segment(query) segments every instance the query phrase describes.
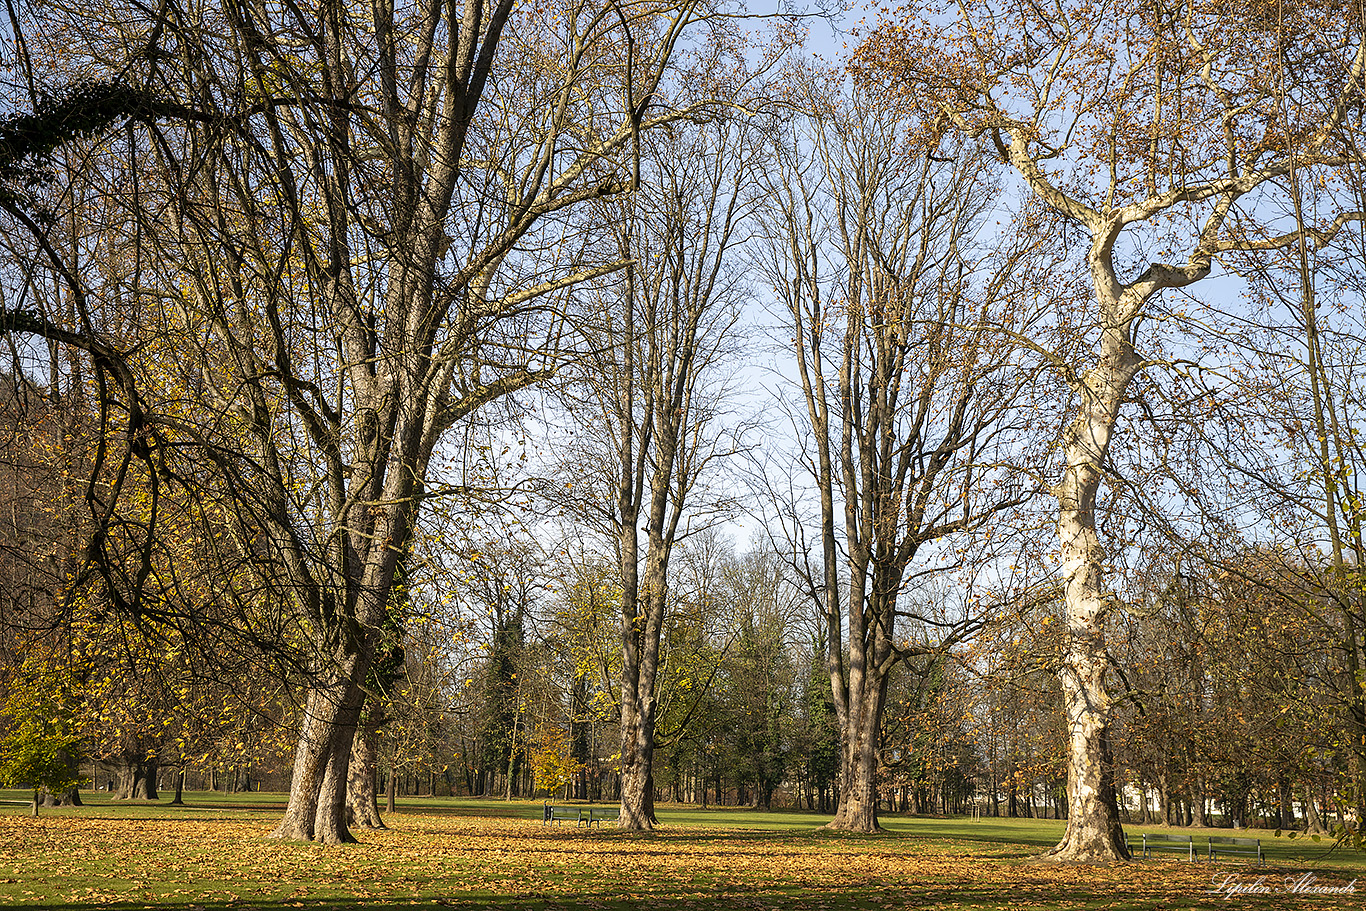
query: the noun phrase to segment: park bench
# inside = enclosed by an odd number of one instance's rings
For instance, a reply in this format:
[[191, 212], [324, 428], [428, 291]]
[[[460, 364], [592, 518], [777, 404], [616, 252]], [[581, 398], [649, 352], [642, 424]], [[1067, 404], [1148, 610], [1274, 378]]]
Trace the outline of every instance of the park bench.
[[1209, 836], [1208, 841], [1208, 856], [1211, 861], [1219, 860], [1220, 855], [1232, 855], [1256, 858], [1259, 864], [1265, 865], [1266, 861], [1259, 839], [1221, 836]]
[[1169, 852], [1186, 854], [1188, 860], [1194, 861], [1197, 855], [1193, 837], [1188, 835], [1150, 834], [1143, 834], [1142, 839], [1142, 857], [1147, 858], [1151, 857], [1153, 852]]
[[543, 808], [543, 824], [552, 825], [557, 822], [575, 821], [576, 826], [586, 826], [591, 828], [595, 823], [599, 825], [605, 820], [614, 820], [618, 818], [619, 810], [615, 808], [610, 808], [582, 806], [556, 806], [545, 804]]

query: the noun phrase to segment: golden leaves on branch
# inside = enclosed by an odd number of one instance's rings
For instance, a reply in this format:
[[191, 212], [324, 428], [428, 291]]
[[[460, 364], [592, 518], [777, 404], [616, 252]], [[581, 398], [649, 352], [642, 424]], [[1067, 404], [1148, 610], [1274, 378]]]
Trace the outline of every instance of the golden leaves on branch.
[[849, 65], [856, 78], [914, 106], [931, 137], [947, 131], [990, 137], [1004, 149], [1023, 143], [1029, 156], [1096, 187], [1091, 204], [1117, 206], [1199, 180], [1242, 173], [1293, 147], [1301, 154], [1329, 154], [1333, 145], [1323, 146], [1324, 124], [1337, 121], [1333, 108], [1360, 75], [1361, 9], [1342, 3], [1235, 3], [1213, 0], [1174, 5], [1145, 0], [1104, 3], [1075, 0], [1045, 6], [969, 0], [947, 15], [939, 4], [915, 3], [887, 18], [868, 34]]

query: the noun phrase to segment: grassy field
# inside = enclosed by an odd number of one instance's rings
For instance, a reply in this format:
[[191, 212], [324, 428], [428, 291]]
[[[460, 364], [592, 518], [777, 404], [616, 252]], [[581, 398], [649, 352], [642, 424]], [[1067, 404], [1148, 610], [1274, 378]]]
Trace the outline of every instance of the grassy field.
[[[48, 810], [36, 820], [27, 816], [21, 791], [0, 794], [0, 904], [19, 907], [279, 911], [305, 909], [481, 908], [592, 911], [645, 908], [663, 911], [800, 908], [821, 910], [890, 908], [1187, 909], [1229, 904], [1244, 908], [1362, 908], [1366, 893], [1366, 857], [1325, 851], [1326, 845], [1260, 834], [1272, 862], [1269, 871], [1238, 864], [1143, 861], [1111, 867], [1057, 866], [1035, 860], [1062, 832], [1058, 821], [888, 818], [884, 836], [846, 836], [820, 832], [818, 815], [662, 807], [660, 830], [646, 836], [541, 825], [538, 803], [436, 799], [402, 800], [386, 831], [360, 833], [362, 844], [332, 848], [267, 840], [284, 796], [188, 793], [188, 806], [113, 804], [96, 794], [83, 809]], [[1363, 888], [1353, 895], [1302, 890], [1350, 884], [1360, 874]]]

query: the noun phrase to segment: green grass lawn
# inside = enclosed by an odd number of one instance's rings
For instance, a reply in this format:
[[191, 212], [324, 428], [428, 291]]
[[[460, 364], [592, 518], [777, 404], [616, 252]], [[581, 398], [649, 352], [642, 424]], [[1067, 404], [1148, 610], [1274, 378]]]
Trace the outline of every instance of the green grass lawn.
[[1362, 908], [1358, 896], [1286, 892], [1288, 880], [1341, 887], [1361, 875], [1366, 896], [1366, 857], [1326, 850], [1326, 845], [1247, 831], [1265, 844], [1272, 866], [1262, 872], [1243, 864], [1186, 863], [1172, 858], [1101, 867], [1042, 864], [1036, 857], [1060, 837], [1063, 823], [1051, 820], [887, 818], [885, 835], [855, 836], [820, 832], [824, 817], [803, 813], [662, 806], [658, 831], [645, 835], [540, 824], [540, 802], [401, 798], [387, 830], [358, 832], [361, 844], [339, 847], [277, 842], [266, 838], [283, 806], [283, 795], [188, 793], [186, 805], [113, 803], [103, 794], [90, 794], [84, 808], [44, 810], [39, 819], [28, 818], [24, 792], [0, 792], [0, 905], [34, 908], [174, 909], [181, 911], [396, 908], [529, 908], [538, 911], [618, 911], [641, 908], [681, 911], [798, 908], [831, 911], [897, 908], [1192, 909], [1226, 904], [1214, 882], [1253, 891], [1229, 897], [1240, 908]]

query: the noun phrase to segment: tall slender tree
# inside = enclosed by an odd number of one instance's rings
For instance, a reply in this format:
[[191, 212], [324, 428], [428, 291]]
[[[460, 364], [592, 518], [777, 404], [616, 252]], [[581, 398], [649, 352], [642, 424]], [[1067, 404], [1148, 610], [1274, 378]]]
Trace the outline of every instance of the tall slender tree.
[[841, 96], [831, 78], [808, 74], [800, 105], [810, 110], [784, 142], [768, 193], [771, 210], [766, 266], [783, 309], [802, 415], [802, 467], [810, 473], [818, 506], [819, 564], [805, 567], [807, 589], [821, 598], [827, 670], [842, 736], [840, 791], [834, 829], [877, 830], [877, 767], [881, 725], [891, 671], [903, 658], [947, 648], [977, 623], [972, 613], [950, 616], [901, 596], [916, 575], [954, 566], [944, 541], [982, 528], [1024, 498], [1029, 487], [1006, 461], [1024, 451], [1031, 380], [1030, 360], [998, 326], [1013, 268], [1010, 255], [991, 261], [983, 232], [984, 216], [997, 191], [994, 168], [968, 143], [939, 154], [919, 144], [903, 103], [884, 104], [863, 91]]
[[569, 417], [580, 423], [576, 475], [568, 484], [568, 498], [578, 511], [611, 539], [620, 574], [619, 622], [622, 657], [618, 696], [621, 715], [621, 828], [639, 830], [654, 827], [652, 774], [657, 720], [660, 643], [670, 599], [669, 568], [676, 543], [718, 508], [718, 500], [702, 486], [735, 444], [733, 429], [725, 425], [724, 393], [731, 376], [726, 358], [733, 346], [744, 286], [732, 257], [754, 204], [755, 132], [736, 118], [725, 118], [686, 133], [662, 134], [641, 144], [641, 192], [615, 200], [605, 219], [618, 227], [611, 240], [619, 257], [633, 264], [614, 285], [592, 300], [591, 355], [584, 359], [580, 401], [569, 408]]
[[[1142, 331], [1161, 315], [1163, 294], [1191, 288], [1214, 273], [1217, 260], [1237, 251], [1284, 249], [1301, 242], [1323, 246], [1359, 215], [1340, 208], [1313, 224], [1267, 223], [1262, 214], [1283, 210], [1285, 178], [1325, 179], [1349, 160], [1366, 69], [1366, 32], [1359, 3], [1249, 4], [1234, 10], [1222, 2], [1130, 0], [1104, 5], [1068, 0], [1047, 5], [968, 0], [948, 16], [916, 4], [877, 30], [859, 51], [859, 72], [917, 108], [923, 129], [933, 136], [985, 138], [1033, 196], [1085, 237], [1090, 299], [1070, 316], [1085, 346], [1073, 356], [1055, 346], [1047, 351], [1073, 395], [1073, 415], [1061, 439], [1064, 464], [1055, 486], [1061, 576], [1065, 587], [1069, 644], [1060, 674], [1069, 726], [1069, 826], [1050, 856], [1060, 860], [1108, 860], [1128, 857], [1120, 826], [1111, 756], [1106, 624], [1113, 605], [1105, 589], [1106, 554], [1097, 531], [1097, 498], [1109, 467], [1110, 450], [1138, 376], [1162, 360], [1155, 339]], [[1304, 103], [1284, 119], [1274, 72], [1291, 72], [1293, 95]]]

